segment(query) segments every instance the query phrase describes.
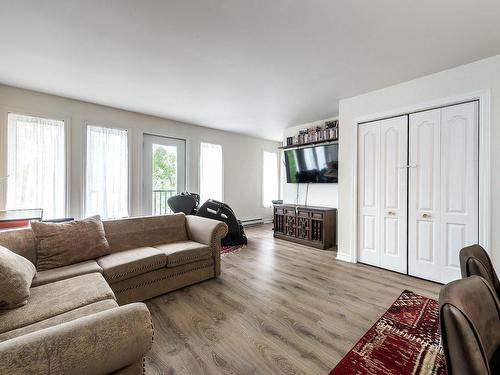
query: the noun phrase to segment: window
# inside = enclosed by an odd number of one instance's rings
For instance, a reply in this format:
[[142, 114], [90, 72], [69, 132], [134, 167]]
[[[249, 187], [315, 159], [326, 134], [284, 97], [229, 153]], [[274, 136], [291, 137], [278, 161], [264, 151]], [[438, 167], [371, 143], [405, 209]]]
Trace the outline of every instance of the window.
[[264, 207], [272, 207], [272, 200], [278, 199], [278, 182], [279, 176], [278, 169], [277, 154], [274, 152], [263, 151], [263, 188], [262, 203]]
[[129, 183], [128, 176], [129, 167], [128, 156], [128, 136], [126, 130], [117, 129], [88, 125], [87, 130], [86, 182], [85, 199], [85, 212], [87, 216], [98, 214], [104, 219], [113, 218], [127, 217], [129, 213], [128, 210], [129, 202], [128, 187]]
[[203, 203], [210, 198], [218, 201], [223, 201], [223, 176], [222, 153], [222, 149], [221, 145], [205, 143], [201, 143], [200, 148], [200, 202]]
[[7, 209], [42, 208], [44, 218], [62, 218], [66, 216], [66, 163], [65, 140], [65, 125], [64, 121], [8, 113], [8, 170]]

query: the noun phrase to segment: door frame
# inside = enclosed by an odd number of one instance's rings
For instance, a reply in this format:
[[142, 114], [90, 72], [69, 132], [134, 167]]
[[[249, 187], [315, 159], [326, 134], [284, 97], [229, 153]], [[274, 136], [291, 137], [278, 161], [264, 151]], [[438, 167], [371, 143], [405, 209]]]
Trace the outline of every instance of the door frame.
[[433, 100], [422, 103], [378, 113], [363, 116], [356, 118], [354, 122], [355, 129], [353, 136], [352, 168], [354, 172], [354, 180], [352, 191], [354, 202], [352, 224], [351, 241], [353, 248], [350, 257], [340, 257], [339, 259], [354, 263], [358, 263], [358, 255], [359, 251], [358, 240], [358, 149], [358, 126], [361, 124], [414, 113], [424, 111], [460, 104], [473, 101], [478, 101], [478, 124], [479, 138], [478, 142], [479, 178], [478, 184], [479, 200], [478, 204], [479, 214], [479, 244], [485, 248], [488, 253], [490, 253], [489, 245], [491, 241], [490, 232], [490, 203], [491, 199], [490, 184], [490, 134], [491, 90], [486, 89], [461, 95]]
[[185, 182], [186, 190], [190, 191], [190, 162], [189, 158], [190, 152], [190, 139], [182, 137], [167, 133], [157, 132], [153, 132], [145, 130], [141, 130], [137, 133], [139, 133], [140, 140], [137, 155], [137, 160], [138, 164], [137, 167], [139, 171], [139, 177], [137, 193], [138, 205], [138, 214], [143, 217], [144, 213], [145, 207], [143, 196], [144, 196], [144, 136], [156, 136], [166, 138], [170, 138], [180, 140], [185, 142]]

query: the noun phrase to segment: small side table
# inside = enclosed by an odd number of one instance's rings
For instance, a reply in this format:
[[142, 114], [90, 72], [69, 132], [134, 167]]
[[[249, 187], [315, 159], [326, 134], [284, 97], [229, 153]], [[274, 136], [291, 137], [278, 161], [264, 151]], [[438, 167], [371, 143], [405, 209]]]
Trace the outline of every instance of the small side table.
[[43, 209], [20, 209], [18, 210], [14, 210], [0, 211], [0, 230], [5, 229], [24, 227], [28, 226], [31, 220], [42, 220], [43, 214]]

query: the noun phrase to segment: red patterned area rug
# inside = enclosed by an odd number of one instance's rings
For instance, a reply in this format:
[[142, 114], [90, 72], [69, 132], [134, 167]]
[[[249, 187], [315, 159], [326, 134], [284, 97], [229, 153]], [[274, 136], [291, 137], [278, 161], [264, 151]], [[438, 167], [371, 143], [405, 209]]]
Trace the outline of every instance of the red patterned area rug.
[[391, 375], [419, 374], [446, 375], [445, 359], [440, 340], [439, 323], [439, 307], [437, 301], [421, 296], [410, 291], [405, 290], [388, 310], [358, 342], [330, 373], [330, 375], [359, 374], [380, 375], [378, 374]]
[[224, 256], [231, 253], [239, 251], [243, 246], [244, 245], [239, 245], [237, 246], [222, 246], [221, 249], [221, 256]]

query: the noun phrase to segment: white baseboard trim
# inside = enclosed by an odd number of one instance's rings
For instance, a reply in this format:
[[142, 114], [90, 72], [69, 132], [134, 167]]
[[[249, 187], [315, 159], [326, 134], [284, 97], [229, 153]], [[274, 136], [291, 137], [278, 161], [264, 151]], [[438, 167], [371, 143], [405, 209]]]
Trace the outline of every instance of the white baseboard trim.
[[264, 223], [264, 219], [262, 218], [250, 218], [252, 219], [247, 219], [241, 220], [241, 222], [243, 226], [250, 225], [255, 225]]
[[242, 225], [244, 226], [251, 225], [255, 225], [271, 223], [273, 222], [273, 218], [272, 217], [270, 218], [254, 218], [241, 220]]
[[352, 263], [356, 263], [354, 262], [353, 262], [351, 256], [349, 254], [337, 253], [336, 259], [342, 261]]

